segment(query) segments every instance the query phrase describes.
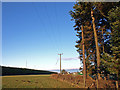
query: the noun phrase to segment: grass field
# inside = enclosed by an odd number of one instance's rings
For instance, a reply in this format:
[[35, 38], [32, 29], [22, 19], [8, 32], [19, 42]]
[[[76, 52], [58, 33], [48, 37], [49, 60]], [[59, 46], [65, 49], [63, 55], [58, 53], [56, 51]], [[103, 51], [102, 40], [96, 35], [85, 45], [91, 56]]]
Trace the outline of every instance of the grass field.
[[72, 86], [72, 85], [65, 82], [60, 81], [50, 78], [50, 75], [20, 75], [18, 76], [2, 76], [2, 88], [75, 88], [75, 86]]

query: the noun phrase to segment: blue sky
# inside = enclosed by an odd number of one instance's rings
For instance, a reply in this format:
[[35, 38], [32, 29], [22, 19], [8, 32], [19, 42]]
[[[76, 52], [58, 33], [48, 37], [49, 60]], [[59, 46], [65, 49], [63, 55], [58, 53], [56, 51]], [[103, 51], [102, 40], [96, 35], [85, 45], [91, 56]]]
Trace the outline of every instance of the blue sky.
[[[53, 69], [59, 69], [59, 56], [58, 53], [63, 53], [62, 58], [62, 69], [75, 68], [79, 68], [80, 66], [80, 60], [78, 59], [73, 59], [75, 58], [79, 56], [80, 55], [76, 52], [75, 43], [77, 39], [76, 34], [73, 27], [74, 23], [75, 22], [71, 21], [71, 16], [69, 15], [69, 11], [74, 9], [72, 8], [74, 4], [75, 3], [61, 2], [55, 2], [57, 3], [51, 2], [26, 2], [12, 3], [4, 2], [2, 5], [2, 65], [8, 66], [21, 67], [26, 67], [26, 60], [27, 62], [27, 68], [44, 69], [48, 69], [46, 70]], [[56, 65], [57, 60], [58, 62]]]

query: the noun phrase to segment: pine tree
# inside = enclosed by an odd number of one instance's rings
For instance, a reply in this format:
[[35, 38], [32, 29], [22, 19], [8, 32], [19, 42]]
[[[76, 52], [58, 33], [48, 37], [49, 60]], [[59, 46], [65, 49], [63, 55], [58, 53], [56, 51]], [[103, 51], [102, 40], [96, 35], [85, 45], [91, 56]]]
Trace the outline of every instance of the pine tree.
[[84, 37], [85, 33], [84, 35], [85, 29], [84, 28], [87, 18], [86, 20], [87, 16], [86, 18], [87, 11], [86, 13], [87, 8], [84, 6], [88, 3], [84, 3], [78, 2], [78, 4], [77, 2], [73, 8], [75, 9], [74, 12], [72, 10], [70, 13], [73, 18], [74, 20], [75, 18], [75, 23], [76, 23], [74, 27], [75, 27], [75, 30], [77, 30], [77, 35], [79, 39], [76, 43], [78, 43], [76, 46], [76, 48], [78, 48], [77, 52], [78, 51], [80, 55], [80, 59], [82, 60], [83, 64], [83, 73], [84, 85], [85, 88], [86, 84], [85, 86], [86, 72], [86, 68], [85, 53], [85, 40], [84, 39], [85, 35]]
[[[93, 68], [92, 62], [93, 64], [94, 62], [95, 67], [99, 67], [100, 59], [99, 49], [98, 42], [97, 38], [98, 38], [96, 30], [95, 21], [91, 21], [91, 18], [94, 19], [92, 18], [96, 19], [92, 16], [94, 15], [90, 13], [94, 11], [92, 10], [91, 9], [95, 6], [93, 6], [94, 4], [86, 2], [87, 3], [83, 3], [79, 2], [75, 4], [74, 9], [75, 9], [73, 13], [71, 10], [71, 15], [75, 21], [76, 25], [73, 27], [77, 27], [74, 29], [77, 30], [78, 35], [77, 36], [81, 39], [76, 42], [79, 43], [75, 46], [79, 49], [77, 50], [79, 53], [82, 60], [84, 56], [84, 53], [82, 52], [85, 52], [86, 62], [85, 61], [84, 66], [86, 63], [86, 67], [88, 70], [87, 69], [87, 73], [89, 69], [90, 70], [89, 68], [91, 67]], [[83, 32], [82, 30], [81, 32], [79, 27], [82, 25], [84, 27], [84, 39], [85, 37], [84, 41], [85, 51], [83, 47], [82, 49], [83, 44], [82, 41], [83, 37], [81, 36], [83, 33]], [[95, 54], [97, 57], [97, 63], [99, 64], [96, 64], [96, 63], [95, 59], [96, 61]], [[93, 23], [93, 28], [92, 26]], [[95, 44], [96, 41], [96, 46]], [[96, 18], [98, 18], [97, 16]], [[94, 33], [93, 31], [94, 29]], [[95, 37], [94, 35], [95, 33]], [[94, 40], [95, 38], [95, 42]], [[96, 54], [97, 52], [97, 56]], [[95, 51], [96, 50], [98, 51]], [[98, 83], [97, 84], [98, 86]]]
[[111, 36], [110, 40], [111, 44], [110, 43], [112, 54], [104, 53], [102, 57], [102, 59], [103, 63], [108, 67], [106, 69], [112, 74], [116, 74], [117, 76], [117, 86], [116, 86], [118, 89], [118, 77], [120, 73], [119, 70], [120, 72], [120, 16], [119, 18], [120, 14], [120, 11], [119, 13], [120, 9], [120, 5], [118, 8], [116, 5], [116, 8], [112, 8], [108, 13], [109, 16], [108, 17], [109, 21], [110, 19], [111, 29], [112, 27], [111, 32]]
[[[76, 35], [79, 39], [80, 40], [76, 41], [77, 45], [76, 46], [77, 50], [80, 55], [80, 58], [83, 63], [84, 66], [86, 66], [86, 70], [84, 69], [83, 68], [84, 72], [85, 75], [85, 70], [87, 74], [93, 74], [97, 73], [98, 77], [98, 79], [100, 79], [100, 75], [102, 71], [109, 73], [110, 71], [109, 72], [107, 65], [106, 67], [103, 59], [107, 57], [104, 55], [104, 51], [105, 52], [111, 55], [112, 55], [113, 52], [116, 56], [117, 51], [116, 53], [112, 48], [110, 51], [110, 47], [115, 48], [111, 46], [112, 44], [113, 41], [112, 40], [111, 36], [114, 37], [110, 34], [112, 31], [111, 27], [110, 25], [108, 15], [110, 18], [110, 14], [109, 16], [108, 13], [111, 8], [115, 8], [116, 3], [106, 3], [100, 2], [100, 3], [82, 2], [78, 2], [73, 6], [74, 10], [70, 12], [70, 13], [72, 17], [74, 21], [75, 19], [75, 25], [74, 25], [76, 32], [77, 30], [77, 35]], [[97, 79], [97, 89], [99, 84]], [[102, 10], [106, 8], [108, 9], [106, 10]], [[116, 23], [111, 23], [111, 25], [114, 24], [115, 24]], [[116, 25], [112, 25], [114, 26]], [[101, 56], [102, 54], [102, 58]], [[102, 63], [101, 61], [102, 59]], [[85, 82], [85, 79], [84, 80]], [[85, 86], [85, 83], [84, 84]]]

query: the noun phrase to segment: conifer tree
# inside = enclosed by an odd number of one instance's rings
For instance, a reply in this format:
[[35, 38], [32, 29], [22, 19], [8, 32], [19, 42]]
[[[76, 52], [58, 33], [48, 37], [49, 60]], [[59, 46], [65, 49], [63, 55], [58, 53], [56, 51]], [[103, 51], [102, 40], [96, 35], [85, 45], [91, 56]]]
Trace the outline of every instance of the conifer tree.
[[[76, 10], [70, 12], [71, 15], [74, 20], [75, 18], [75, 23], [76, 23], [74, 27], [75, 27], [75, 31], [76, 29], [78, 34], [77, 37], [78, 35], [79, 39], [77, 42], [78, 44], [75, 46], [79, 49], [77, 51], [79, 52], [80, 56], [81, 57], [83, 58], [79, 58], [82, 60], [83, 64], [83, 73], [84, 85], [85, 88], [86, 84], [85, 86], [86, 72], [86, 68], [85, 53], [85, 43], [84, 36], [85, 38], [84, 34], [85, 30], [84, 28], [86, 20], [87, 16], [86, 18], [87, 12], [86, 11], [87, 9], [85, 8], [87, 7], [85, 7], [86, 3], [83, 3], [79, 2], [78, 4], [77, 2], [73, 8]], [[86, 10], [83, 10], [85, 9], [86, 9]]]
[[116, 87], [118, 88], [118, 81], [119, 76], [120, 72], [119, 73], [120, 69], [120, 16], [119, 18], [120, 14], [120, 11], [119, 13], [120, 9], [120, 5], [118, 8], [116, 5], [116, 8], [112, 8], [108, 13], [109, 17], [108, 15], [109, 22], [110, 20], [111, 28], [112, 28], [111, 31], [111, 36], [110, 41], [111, 45], [110, 43], [112, 54], [104, 53], [102, 57], [102, 62], [108, 67], [106, 69], [112, 74], [116, 74], [117, 76], [117, 81], [116, 85], [117, 85]]
[[[85, 52], [87, 62], [89, 69], [91, 65], [90, 66], [91, 62], [88, 60], [92, 60], [94, 56], [94, 58], [96, 61], [95, 54], [96, 52], [97, 54], [97, 64], [95, 64], [95, 67], [99, 67], [100, 59], [99, 49], [98, 42], [97, 38], [98, 38], [97, 36], [95, 22], [92, 20], [91, 22], [91, 18], [94, 19], [96, 19], [93, 16], [93, 12], [92, 8], [95, 7], [91, 5], [95, 5], [94, 4], [87, 2], [83, 3], [79, 2], [75, 4], [74, 9], [75, 9], [73, 13], [71, 10], [71, 15], [75, 21], [76, 25], [74, 26], [78, 28], [74, 28], [77, 30], [78, 35], [77, 36], [81, 39], [76, 42], [79, 43], [75, 46], [79, 49], [77, 50], [79, 53], [81, 58], [82, 56], [82, 59], [84, 55], [83, 55], [84, 53], [82, 52]], [[82, 41], [83, 38], [81, 36], [82, 30], [80, 33], [79, 31], [80, 29], [79, 28], [82, 24], [85, 27], [84, 30], [85, 35], [84, 33], [85, 40], [84, 41], [85, 47], [85, 51], [83, 51], [82, 44], [83, 46]], [[91, 43], [96, 42], [96, 45]], [[92, 25], [93, 23], [93, 27], [92, 29]], [[93, 41], [90, 43], [88, 42]], [[96, 63], [95, 61], [93, 62]], [[93, 31], [94, 29], [94, 33]], [[95, 42], [94, 40], [95, 38]], [[95, 48], [96, 46], [96, 50]], [[86, 64], [85, 62], [84, 64]], [[98, 83], [97, 84], [98, 86]]]
[[[76, 32], [77, 30], [77, 35], [76, 35], [79, 39], [80, 40], [76, 41], [77, 45], [76, 46], [78, 53], [79, 51], [81, 61], [83, 62], [83, 65], [86, 66], [86, 70], [85, 67], [84, 67], [83, 71], [85, 75], [85, 70], [87, 74], [88, 73], [93, 73], [92, 71], [96, 71], [94, 73], [97, 73], [98, 77], [96, 81], [97, 81], [97, 89], [98, 87], [98, 79], [100, 79], [100, 75], [103, 70], [105, 75], [105, 73], [111, 73], [113, 69], [108, 70], [109, 66], [116, 67], [114, 66], [119, 67], [119, 65], [115, 65], [120, 63], [116, 62], [120, 60], [118, 59], [120, 51], [119, 53], [117, 50], [119, 49], [119, 43], [117, 45], [112, 43], [120, 42], [119, 41], [119, 34], [114, 35], [114, 34], [119, 32], [118, 26], [120, 26], [119, 24], [117, 27], [116, 23], [118, 24], [119, 21], [115, 21], [115, 20], [119, 20], [119, 13], [117, 17], [113, 17], [116, 15], [114, 14], [117, 14], [115, 10], [111, 10], [111, 8], [115, 8], [117, 5], [117, 3], [107, 3], [101, 2], [97, 3], [85, 2], [76, 2], [76, 3], [73, 8], [75, 9], [69, 13], [75, 21], [75, 25], [74, 25]], [[113, 60], [115, 63], [117, 63], [112, 66], [112, 63], [105, 64], [110, 61]], [[110, 56], [108, 59], [106, 58], [109, 56]], [[119, 73], [118, 71], [117, 75]], [[116, 39], [117, 37], [117, 40], [114, 39]], [[85, 77], [84, 80], [85, 82]], [[109, 16], [108, 14], [109, 12]], [[114, 61], [113, 59], [114, 57]], [[118, 70], [117, 68], [116, 70]], [[109, 22], [110, 21], [112, 22]], [[107, 53], [104, 53], [105, 52]], [[85, 86], [85, 83], [84, 84]]]

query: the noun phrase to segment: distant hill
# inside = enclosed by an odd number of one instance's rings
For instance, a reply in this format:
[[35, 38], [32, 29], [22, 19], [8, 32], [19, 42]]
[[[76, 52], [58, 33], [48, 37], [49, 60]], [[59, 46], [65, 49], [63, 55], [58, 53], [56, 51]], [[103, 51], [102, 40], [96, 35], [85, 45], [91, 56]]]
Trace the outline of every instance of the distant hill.
[[11, 67], [1, 66], [0, 65], [0, 69], [2, 67], [2, 76], [9, 75], [31, 75], [44, 74], [55, 74], [56, 72], [49, 71], [41, 70], [37, 70], [24, 68]]

